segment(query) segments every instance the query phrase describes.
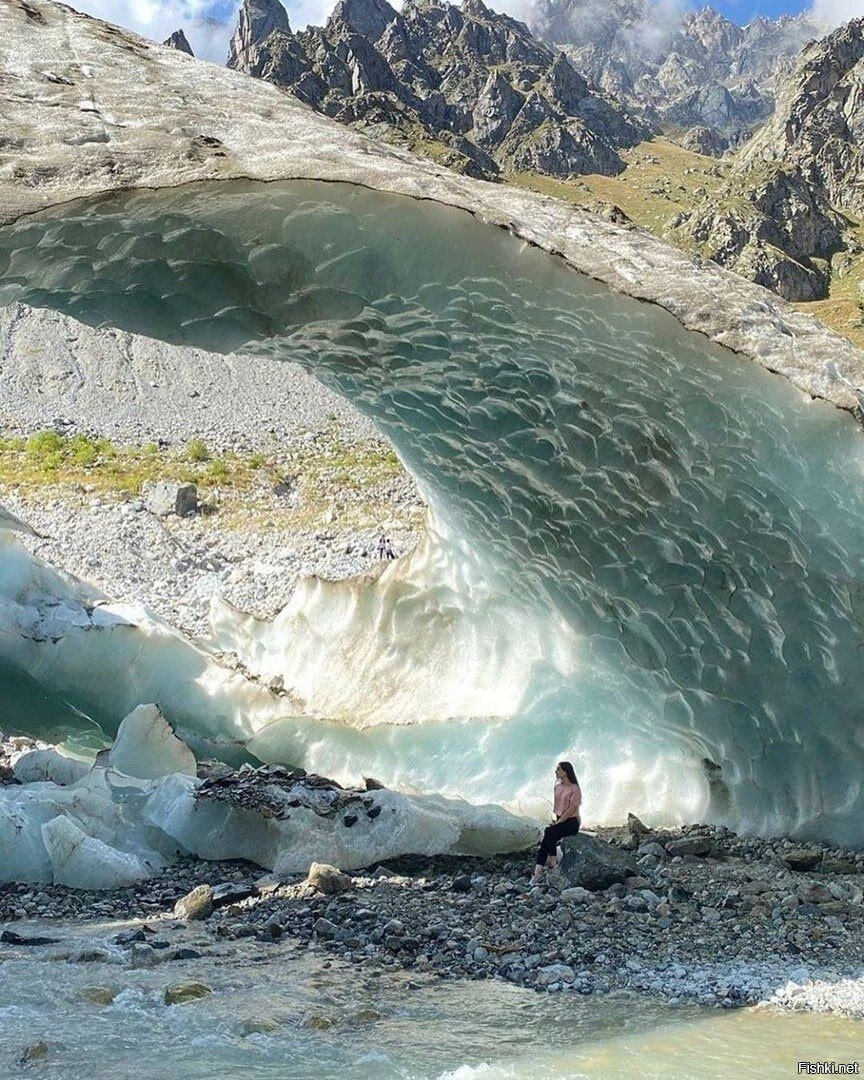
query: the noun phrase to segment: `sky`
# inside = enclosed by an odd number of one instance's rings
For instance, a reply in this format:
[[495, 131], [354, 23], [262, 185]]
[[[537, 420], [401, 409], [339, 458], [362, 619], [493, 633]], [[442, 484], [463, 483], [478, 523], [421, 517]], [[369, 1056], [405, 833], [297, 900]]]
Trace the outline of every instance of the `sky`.
[[[230, 32], [224, 25], [234, 26], [239, 0], [65, 0], [79, 10], [133, 30], [153, 40], [162, 41], [178, 28], [183, 27], [197, 57], [224, 64]], [[857, 15], [864, 15], [864, 0], [713, 0], [710, 5], [733, 21], [743, 24], [760, 15], [775, 18], [785, 13], [794, 14], [808, 10], [827, 30]], [[298, 29], [310, 23], [321, 26], [337, 0], [282, 0], [293, 28]], [[507, 11], [524, 18], [527, 0], [486, 0], [493, 9]], [[705, 0], [676, 0], [675, 6], [703, 6]]]

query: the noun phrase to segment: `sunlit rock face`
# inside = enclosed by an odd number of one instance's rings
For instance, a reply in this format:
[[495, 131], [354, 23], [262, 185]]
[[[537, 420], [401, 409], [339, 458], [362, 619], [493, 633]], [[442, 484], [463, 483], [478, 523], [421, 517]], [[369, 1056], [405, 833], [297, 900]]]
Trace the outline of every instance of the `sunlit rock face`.
[[[430, 534], [414, 555], [373, 577], [339, 585], [309, 581], [273, 623], [264, 624], [223, 607], [214, 614], [217, 644], [237, 649], [252, 671], [284, 677], [292, 714], [240, 733], [254, 754], [338, 773], [359, 771], [470, 796], [537, 806], [557, 757], [576, 761], [592, 820], [614, 819], [630, 808], [658, 816], [707, 817], [754, 830], [791, 830], [862, 842], [862, 554], [864, 517], [859, 432], [849, 417], [806, 400], [783, 380], [681, 328], [666, 312], [618, 294], [459, 212], [337, 185], [292, 184], [203, 188], [120, 197], [0, 231], [0, 299], [58, 308], [80, 319], [218, 350], [271, 351], [305, 365], [377, 421], [419, 483], [431, 507]], [[206, 709], [184, 721], [208, 728]]]

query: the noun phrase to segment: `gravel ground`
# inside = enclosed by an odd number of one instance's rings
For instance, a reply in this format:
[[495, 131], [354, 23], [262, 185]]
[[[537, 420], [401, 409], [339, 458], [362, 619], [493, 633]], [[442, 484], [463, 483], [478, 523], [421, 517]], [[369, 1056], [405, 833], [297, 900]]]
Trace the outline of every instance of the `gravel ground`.
[[[209, 599], [217, 592], [240, 609], [269, 618], [287, 602], [298, 579], [311, 574], [338, 580], [372, 568], [379, 536], [386, 532], [397, 557], [413, 548], [422, 528], [424, 506], [410, 477], [399, 470], [382, 483], [357, 488], [322, 475], [312, 512], [299, 514], [290, 497], [263, 479], [252, 492], [218, 491], [219, 511], [182, 518], [158, 518], [146, 509], [144, 500], [69, 487], [0, 485], [0, 502], [44, 535], [26, 543], [50, 563], [97, 585], [113, 599], [142, 602], [163, 618], [194, 636], [207, 635]], [[150, 442], [180, 448], [193, 438], [202, 438], [212, 454], [264, 450], [276, 466], [293, 453], [338, 444], [364, 451], [390, 450], [370, 421], [296, 365], [263, 356], [222, 355], [170, 345], [118, 331], [98, 332], [58, 314], [15, 306], [0, 310], [0, 436], [26, 435], [49, 429], [67, 436], [85, 434], [138, 448]]]
[[[741, 839], [724, 830], [695, 826], [665, 834], [659, 839], [710, 838], [711, 855], [666, 857], [656, 868], [640, 867], [640, 876], [600, 892], [590, 892], [551, 875], [548, 883], [534, 888], [527, 883], [532, 853], [491, 858], [409, 856], [352, 875], [347, 891], [324, 896], [299, 879], [279, 883], [249, 863], [181, 862], [146, 883], [110, 893], [85, 893], [54, 886], [10, 885], [0, 895], [0, 917], [14, 933], [19, 921], [28, 920], [27, 933], [51, 934], [51, 919], [139, 918], [149, 926], [126, 944], [130, 966], [172, 959], [171, 948], [152, 949], [149, 940], [180, 941], [174, 903], [198, 884], [241, 886], [199, 924], [214, 941], [254, 937], [263, 949], [284, 938], [296, 939], [363, 968], [405, 970], [442, 978], [500, 978], [542, 992], [586, 995], [625, 991], [657, 996], [677, 1004], [698, 1003], [728, 1008], [764, 1003], [785, 1008], [827, 1010], [864, 1019], [864, 864], [860, 854], [825, 852], [821, 870], [791, 871], [783, 859], [795, 847], [790, 842]], [[850, 874], [831, 869], [840, 857], [853, 864]]]
[[[140, 500], [118, 502], [86, 494], [52, 489], [0, 490], [0, 503], [34, 527], [45, 539], [26, 538], [25, 545], [46, 561], [98, 586], [113, 599], [143, 602], [159, 616], [193, 636], [206, 636], [209, 628], [208, 613], [211, 598], [217, 593], [239, 608], [262, 618], [272, 616], [287, 602], [299, 577], [314, 575], [336, 580], [367, 571], [376, 564], [379, 531], [386, 531], [397, 557], [409, 551], [417, 541], [424, 511], [407, 476], [385, 495], [388, 514], [377, 529], [356, 530], [325, 523], [298, 531], [277, 526], [282, 509], [276, 494], [256, 500], [256, 514], [261, 526], [224, 528], [220, 514], [161, 518], [147, 511]], [[269, 504], [273, 525], [267, 522]]]
[[255, 450], [273, 442], [286, 443], [333, 426], [348, 441], [379, 438], [372, 422], [298, 366], [263, 355], [222, 355], [195, 348], [174, 346], [117, 330], [97, 331], [58, 313], [15, 304], [0, 309], [0, 432], [9, 435], [55, 429], [68, 434], [91, 434], [138, 446], [153, 440], [176, 444], [197, 436], [220, 450]]

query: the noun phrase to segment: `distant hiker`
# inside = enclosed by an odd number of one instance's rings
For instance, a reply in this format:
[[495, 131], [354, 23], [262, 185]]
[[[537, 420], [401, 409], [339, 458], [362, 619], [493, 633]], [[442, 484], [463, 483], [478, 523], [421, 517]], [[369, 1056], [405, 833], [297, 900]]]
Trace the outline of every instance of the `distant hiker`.
[[578, 834], [581, 825], [580, 812], [582, 797], [581, 790], [572, 763], [562, 760], [556, 768], [556, 782], [554, 790], [554, 803], [555, 823], [546, 827], [537, 855], [531, 883], [539, 883], [545, 867], [554, 868], [558, 862], [556, 851], [559, 841], [564, 837]]
[[379, 538], [377, 550], [379, 559], [384, 560], [392, 560], [396, 558], [390, 539], [384, 533]]

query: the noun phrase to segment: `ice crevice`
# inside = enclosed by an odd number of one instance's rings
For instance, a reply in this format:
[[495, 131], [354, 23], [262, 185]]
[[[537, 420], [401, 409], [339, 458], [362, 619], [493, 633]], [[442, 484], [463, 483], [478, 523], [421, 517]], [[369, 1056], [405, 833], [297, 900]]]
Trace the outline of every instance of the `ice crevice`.
[[[135, 707], [154, 701], [193, 751], [285, 762], [349, 781], [370, 773], [388, 784], [543, 812], [550, 767], [561, 756], [577, 762], [590, 821], [615, 821], [631, 809], [650, 820], [709, 819], [756, 832], [787, 831], [850, 843], [864, 843], [860, 701], [864, 692], [864, 501], [860, 433], [849, 416], [806, 398], [789, 384], [683, 327], [664, 310], [629, 299], [455, 210], [338, 185], [236, 184], [113, 197], [0, 229], [0, 301], [50, 307], [94, 326], [114, 326], [180, 344], [238, 352], [252, 364], [263, 351], [300, 363], [374, 420], [418, 483], [430, 508], [426, 537], [410, 557], [349, 582], [303, 581], [284, 610], [268, 623], [215, 602], [211, 640], [192, 643], [142, 609], [115, 603], [30, 558], [23, 539], [0, 531], [0, 665], [87, 716], [110, 736]], [[242, 672], [219, 663], [222, 649], [241, 657]], [[277, 675], [287, 691], [282, 697], [267, 688]]]

